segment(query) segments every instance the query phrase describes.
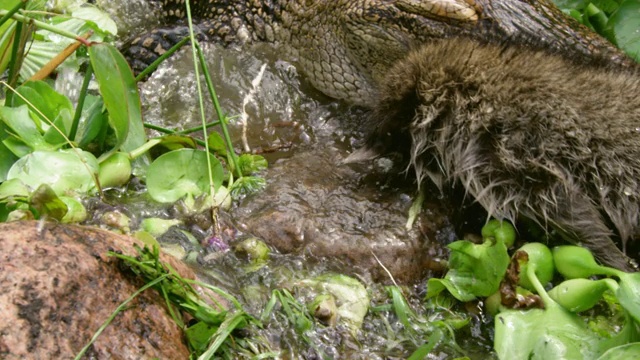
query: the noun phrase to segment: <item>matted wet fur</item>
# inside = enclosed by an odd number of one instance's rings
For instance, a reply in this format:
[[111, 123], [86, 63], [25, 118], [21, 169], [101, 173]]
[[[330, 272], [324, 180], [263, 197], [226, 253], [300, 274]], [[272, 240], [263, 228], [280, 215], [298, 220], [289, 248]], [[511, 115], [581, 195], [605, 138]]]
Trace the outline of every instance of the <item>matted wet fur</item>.
[[[534, 219], [542, 225], [555, 228], [569, 241], [589, 247], [603, 263], [622, 269], [632, 269], [628, 259], [616, 245], [617, 241], [623, 249], [628, 242], [639, 239], [640, 163], [640, 75], [631, 71], [606, 71], [598, 68], [582, 67], [556, 56], [511, 46], [483, 45], [463, 39], [448, 39], [429, 43], [397, 64], [387, 76], [371, 121], [367, 148], [378, 154], [400, 149], [406, 151], [420, 183], [428, 177], [441, 188], [457, 182], [493, 216], [513, 220], [520, 215]], [[367, 151], [361, 151], [351, 159], [361, 157]]]

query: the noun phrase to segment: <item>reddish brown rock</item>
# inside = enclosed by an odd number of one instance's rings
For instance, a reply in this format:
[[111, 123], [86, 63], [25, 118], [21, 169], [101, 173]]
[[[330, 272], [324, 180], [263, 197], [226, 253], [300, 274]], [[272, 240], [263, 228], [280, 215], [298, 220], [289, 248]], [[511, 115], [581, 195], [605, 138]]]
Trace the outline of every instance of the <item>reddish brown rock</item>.
[[[18, 359], [72, 359], [90, 340], [96, 331], [118, 306], [143, 285], [140, 281], [119, 271], [115, 259], [106, 255], [110, 248], [132, 254], [134, 239], [95, 228], [34, 222], [0, 223], [0, 288], [0, 358], [5, 360]], [[189, 354], [181, 329], [173, 322], [162, 300], [154, 290], [148, 290], [130, 302], [127, 309], [118, 315], [86, 353], [85, 358], [102, 359], [187, 359]], [[193, 273], [172, 258], [162, 255], [162, 260], [169, 263], [184, 276], [193, 278]]]

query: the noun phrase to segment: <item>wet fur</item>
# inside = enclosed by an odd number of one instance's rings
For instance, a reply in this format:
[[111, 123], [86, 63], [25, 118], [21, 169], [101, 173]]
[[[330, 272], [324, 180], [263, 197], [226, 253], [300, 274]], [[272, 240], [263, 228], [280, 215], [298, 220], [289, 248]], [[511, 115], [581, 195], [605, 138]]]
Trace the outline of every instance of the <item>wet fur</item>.
[[386, 78], [371, 120], [367, 148], [379, 154], [400, 149], [405, 150], [420, 182], [428, 178], [441, 187], [458, 183], [493, 216], [514, 220], [520, 215], [534, 219], [544, 226], [554, 227], [569, 241], [589, 247], [602, 262], [623, 269], [630, 269], [629, 260], [616, 246], [614, 239], [622, 245], [639, 238], [640, 168], [640, 75], [634, 72], [612, 71], [578, 66], [564, 59], [544, 53], [511, 46], [483, 45], [463, 39], [447, 39], [426, 45], [396, 65]]

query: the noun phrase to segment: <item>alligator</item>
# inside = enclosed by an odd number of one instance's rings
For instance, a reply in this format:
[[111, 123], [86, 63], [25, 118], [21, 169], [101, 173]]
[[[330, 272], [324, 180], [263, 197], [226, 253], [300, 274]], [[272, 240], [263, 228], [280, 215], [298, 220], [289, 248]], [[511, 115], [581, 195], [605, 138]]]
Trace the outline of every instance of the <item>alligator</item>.
[[[366, 106], [373, 105], [377, 86], [391, 65], [422, 44], [434, 39], [465, 36], [483, 42], [516, 44], [562, 54], [580, 64], [633, 66], [633, 61], [608, 42], [565, 15], [548, 0], [263, 0], [191, 0], [191, 8], [200, 39], [225, 44], [260, 42], [274, 43], [282, 52], [284, 59], [293, 61], [314, 87], [331, 97]], [[125, 52], [135, 70], [142, 70], [161, 53], [187, 35], [184, 0], [163, 0], [160, 5], [166, 26], [141, 35], [125, 44]]]
[[[332, 97], [373, 109], [365, 148], [350, 156], [349, 161], [361, 160], [399, 149], [407, 154], [420, 182], [427, 177], [440, 186], [457, 182], [493, 216], [514, 220], [520, 214], [555, 229], [570, 242], [583, 244], [593, 250], [602, 262], [629, 271], [636, 266], [615, 244], [640, 239], [639, 221], [640, 135], [637, 128], [640, 104], [633, 96], [640, 90], [637, 64], [605, 40], [565, 16], [548, 0], [244, 0], [240, 1], [208, 0], [191, 2], [199, 38], [224, 44], [270, 42], [282, 50], [283, 57], [293, 62], [317, 89]], [[140, 69], [187, 34], [183, 0], [163, 0], [162, 9], [168, 27], [155, 30], [128, 43], [126, 53]]]

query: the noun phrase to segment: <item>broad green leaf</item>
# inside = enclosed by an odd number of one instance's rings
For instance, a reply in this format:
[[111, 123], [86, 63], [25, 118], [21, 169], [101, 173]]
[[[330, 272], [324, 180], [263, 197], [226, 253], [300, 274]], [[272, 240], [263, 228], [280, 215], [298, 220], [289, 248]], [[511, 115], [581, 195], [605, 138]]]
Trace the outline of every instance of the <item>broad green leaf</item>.
[[619, 274], [619, 287], [616, 293], [618, 300], [625, 310], [629, 312], [632, 317], [640, 324], [640, 271], [635, 273], [623, 273]]
[[[48, 83], [41, 81], [29, 81], [17, 88], [16, 92], [23, 96], [13, 96], [12, 107], [18, 107], [22, 105], [27, 105], [33, 118], [38, 120], [41, 128], [45, 131], [44, 139], [49, 143], [53, 145], [61, 144], [66, 142], [65, 138], [59, 133], [60, 129], [66, 136], [71, 125], [74, 110], [71, 101], [65, 96], [56, 92]], [[52, 121], [58, 129], [50, 126]]]
[[368, 311], [370, 299], [366, 289], [358, 280], [344, 275], [336, 274], [328, 274], [319, 276], [315, 278], [301, 281], [301, 284], [312, 286], [320, 293], [326, 292], [334, 296], [338, 305], [337, 311], [339, 319], [342, 319], [350, 329], [354, 332], [360, 328]]
[[[194, 197], [209, 192], [210, 187], [207, 166], [207, 155], [204, 151], [189, 149], [181, 149], [166, 153], [159, 157], [149, 166], [147, 174], [147, 186], [149, 194], [155, 201], [166, 203], [172, 203], [188, 195]], [[219, 161], [213, 155], [209, 155], [213, 169], [213, 175], [214, 189], [218, 189], [222, 183], [224, 174], [222, 166]]]
[[70, 149], [72, 150], [54, 151], [46, 151], [38, 150], [19, 159], [10, 169], [7, 178], [10, 179], [19, 179], [32, 189], [36, 189], [44, 184], [48, 185], [59, 195], [79, 193], [87, 193], [95, 189], [95, 181], [94, 177], [98, 172], [98, 166], [97, 161], [91, 153]]
[[597, 356], [597, 345], [599, 338], [587, 329], [583, 320], [579, 317], [569, 312], [556, 304], [552, 304], [544, 310], [537, 309], [527, 310], [511, 310], [503, 311], [495, 317], [495, 332], [494, 347], [499, 359], [510, 360], [547, 360], [552, 359], [556, 360], [593, 359]]
[[86, 209], [83, 204], [74, 197], [64, 196], [60, 196], [59, 199], [65, 204], [67, 208], [67, 212], [61, 220], [61, 222], [66, 223], [79, 223], [84, 221], [87, 217], [87, 213]]
[[227, 157], [227, 148], [226, 143], [222, 136], [217, 132], [211, 132], [208, 136], [208, 145], [210, 151], [217, 154], [222, 157]]
[[21, 181], [17, 179], [13, 179], [2, 182], [0, 185], [0, 201], [4, 201], [10, 198], [22, 198], [26, 200], [30, 193], [30, 191], [26, 185]]
[[493, 244], [490, 240], [480, 245], [464, 240], [451, 243], [447, 246], [451, 249], [449, 264], [450, 269], [443, 279], [432, 278], [428, 280], [427, 293], [427, 298], [434, 297], [446, 288], [455, 297], [461, 301], [470, 301], [479, 296], [489, 296], [497, 291], [506, 271], [509, 261], [509, 256], [505, 245], [501, 240]]
[[[17, 149], [18, 143], [23, 143], [32, 150], [52, 150], [54, 147], [47, 142], [29, 115], [28, 107], [25, 105], [16, 108], [0, 107], [0, 119], [4, 122], [7, 127], [7, 132], [11, 133], [14, 137], [5, 138], [4, 143], [16, 156], [21, 157], [25, 155], [25, 149]], [[15, 141], [7, 141], [11, 139], [19, 140], [17, 144]]]
[[620, 5], [618, 9], [610, 18], [609, 25], [612, 29], [616, 44], [637, 61], [640, 61], [640, 1], [636, 0], [624, 0]]
[[[6, 147], [2, 141], [2, 134], [0, 134], [0, 183], [6, 180], [7, 174], [10, 168], [13, 164], [18, 158]], [[0, 124], [0, 132], [3, 132], [2, 127]]]
[[[11, 54], [13, 43], [13, 39], [15, 32], [16, 24], [14, 20], [9, 20], [3, 24], [0, 28], [0, 75], [6, 70], [11, 59]], [[4, 4], [0, 5], [4, 8]]]
[[145, 141], [144, 129], [142, 123], [140, 101], [136, 83], [128, 64], [120, 52], [112, 45], [104, 43], [92, 45], [89, 49], [90, 58], [103, 100], [109, 114], [109, 122], [114, 131], [117, 141], [114, 147], [116, 150], [120, 149], [125, 152], [129, 152], [143, 145]]
[[597, 359], [599, 360], [621, 360], [640, 359], [640, 342], [633, 343], [624, 345], [614, 348], [610, 349]]
[[117, 35], [117, 25], [106, 13], [94, 6], [85, 6], [78, 8], [71, 13], [73, 17], [92, 22], [97, 25], [98, 28], [114, 36]]

